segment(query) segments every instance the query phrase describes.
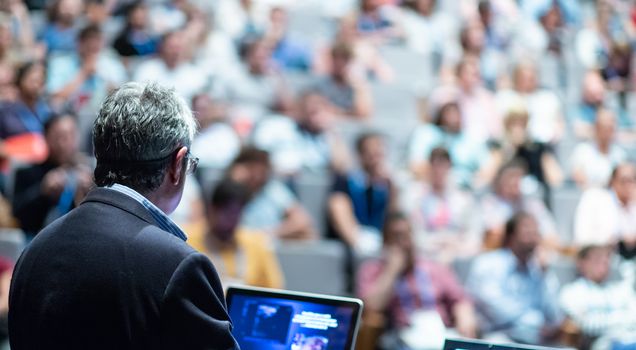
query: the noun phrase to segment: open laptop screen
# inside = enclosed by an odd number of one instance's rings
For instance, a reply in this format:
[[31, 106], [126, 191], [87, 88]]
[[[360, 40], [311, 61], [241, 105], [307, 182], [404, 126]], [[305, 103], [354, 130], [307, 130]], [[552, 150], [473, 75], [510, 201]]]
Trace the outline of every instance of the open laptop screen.
[[228, 310], [234, 326], [233, 333], [242, 350], [353, 350], [362, 305], [359, 300], [310, 294], [252, 288], [229, 287], [227, 295]]

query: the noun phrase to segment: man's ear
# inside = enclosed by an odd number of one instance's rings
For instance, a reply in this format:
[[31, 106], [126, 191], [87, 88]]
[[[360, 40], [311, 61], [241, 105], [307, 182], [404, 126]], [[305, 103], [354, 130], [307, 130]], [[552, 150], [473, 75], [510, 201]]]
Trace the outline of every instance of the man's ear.
[[188, 148], [184, 146], [178, 150], [176, 155], [173, 159], [170, 165], [168, 174], [170, 182], [175, 185], [178, 185], [181, 180], [185, 175], [185, 171], [184, 166], [185, 166], [184, 159], [186, 156]]

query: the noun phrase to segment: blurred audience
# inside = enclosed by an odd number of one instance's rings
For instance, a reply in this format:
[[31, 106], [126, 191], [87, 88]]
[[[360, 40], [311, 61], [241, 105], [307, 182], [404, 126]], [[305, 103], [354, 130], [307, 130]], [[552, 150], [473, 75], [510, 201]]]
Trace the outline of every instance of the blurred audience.
[[15, 85], [18, 91], [17, 98], [14, 102], [5, 102], [0, 105], [0, 139], [4, 139], [28, 133], [43, 133], [44, 125], [50, 118], [53, 112], [51, 107], [44, 96], [44, 87], [46, 76], [46, 71], [44, 65], [39, 62], [29, 62], [24, 64], [17, 70]]
[[269, 154], [265, 151], [251, 147], [247, 147], [240, 152], [228, 169], [228, 175], [230, 179], [246, 185], [250, 194], [250, 200], [241, 217], [241, 226], [247, 229], [264, 232], [272, 239], [312, 239], [316, 235], [313, 228], [311, 219], [289, 188], [279, 181], [273, 178]]
[[274, 66], [271, 59], [272, 47], [268, 41], [260, 37], [250, 37], [241, 44], [241, 58], [243, 63], [237, 70], [228, 73], [223, 77], [228, 100], [234, 105], [234, 119], [239, 119], [252, 125], [267, 114], [269, 110], [289, 111], [292, 102], [290, 93], [285, 80], [278, 69]]
[[495, 163], [491, 152], [485, 143], [469, 136], [465, 131], [462, 111], [457, 103], [449, 102], [440, 106], [432, 123], [425, 123], [417, 127], [411, 137], [409, 148], [409, 165], [416, 176], [420, 178], [427, 178], [430, 171], [428, 161], [432, 150], [436, 147], [446, 147], [453, 161], [452, 176], [453, 183], [465, 188], [479, 188], [490, 182], [495, 172]]
[[579, 246], [592, 245], [620, 244], [624, 254], [634, 256], [636, 252], [636, 167], [631, 163], [621, 163], [614, 168], [608, 186], [604, 188], [590, 188], [583, 193], [577, 206], [574, 221], [574, 243]]
[[550, 90], [539, 88], [538, 74], [536, 66], [530, 62], [523, 62], [516, 66], [513, 73], [513, 90], [501, 90], [497, 95], [497, 101], [500, 109], [500, 113], [505, 116], [517, 104], [522, 103], [528, 108], [528, 126], [529, 134], [533, 141], [550, 144], [554, 144], [561, 140], [564, 130], [564, 123], [561, 102], [556, 94]]
[[531, 214], [519, 211], [506, 222], [503, 247], [494, 251], [486, 253], [475, 260], [471, 267], [467, 283], [467, 289], [473, 296], [480, 319], [481, 332], [486, 336], [495, 337], [495, 332], [513, 341], [531, 344], [544, 344], [555, 341], [563, 319], [557, 300], [558, 284], [555, 277], [546, 272], [538, 258], [536, 252], [541, 240], [538, 223]]
[[371, 95], [365, 73], [356, 70], [353, 64], [354, 60], [354, 53], [352, 47], [344, 43], [334, 45], [331, 50], [331, 70], [328, 75], [319, 80], [316, 84], [315, 89], [329, 100], [336, 114], [343, 116], [352, 116], [356, 118], [363, 119], [370, 117], [372, 110], [372, 102]]
[[613, 252], [612, 248], [602, 245], [587, 245], [579, 250], [577, 261], [577, 269], [580, 275], [575, 281], [563, 287], [560, 293], [559, 301], [565, 313], [580, 330], [583, 336], [579, 348], [584, 349], [626, 349], [636, 346], [636, 293], [633, 287], [622, 280], [616, 280], [611, 277]]
[[49, 4], [47, 16], [48, 23], [38, 35], [40, 40], [45, 46], [49, 54], [61, 52], [68, 53], [73, 52], [76, 48], [76, 36], [78, 35], [82, 21], [80, 17], [84, 9], [84, 0], [55, 0]]
[[504, 163], [515, 159], [525, 163], [528, 175], [541, 186], [547, 203], [549, 203], [551, 188], [560, 186], [563, 181], [564, 175], [551, 144], [533, 140], [530, 135], [528, 128], [529, 118], [527, 111], [522, 105], [509, 109], [504, 120], [504, 126], [505, 132], [501, 147], [501, 159]]
[[79, 31], [77, 38], [77, 50], [61, 55], [50, 57], [47, 69], [47, 90], [51, 95], [54, 105], [58, 108], [62, 106], [68, 106], [79, 113], [83, 108], [87, 107], [96, 112], [96, 110], [109, 91], [117, 87], [127, 79], [127, 74], [123, 65], [118, 59], [104, 50], [104, 38], [102, 30], [98, 26], [90, 25]]
[[19, 220], [21, 229], [31, 238], [37, 234], [43, 227], [65, 214], [81, 202], [88, 190], [93, 186], [92, 173], [87, 161], [78, 152], [78, 144], [77, 123], [74, 116], [66, 114], [54, 117], [45, 124], [44, 133], [49, 152], [49, 156], [45, 162], [17, 170], [12, 204], [15, 217]]
[[[387, 217], [383, 235], [383, 243], [382, 258], [365, 261], [359, 271], [358, 282], [358, 294], [365, 302], [365, 310], [387, 315], [388, 330], [393, 331], [392, 337], [397, 339], [384, 339], [386, 349], [400, 348], [398, 344], [416, 349], [442, 343], [446, 334], [473, 338], [477, 336], [478, 326], [473, 305], [452, 271], [439, 264], [421, 257], [417, 253], [410, 224], [406, 216], [399, 213], [391, 213]], [[453, 329], [447, 332], [445, 328]]]
[[301, 71], [305, 72], [310, 70], [313, 64], [313, 60], [311, 48], [306, 45], [303, 41], [295, 37], [289, 32], [288, 25], [289, 18], [286, 9], [282, 7], [275, 7], [271, 9], [269, 17], [269, 25], [265, 33], [265, 39], [270, 42], [273, 48], [272, 53], [272, 58], [277, 66], [284, 70]]
[[267, 236], [256, 232], [251, 232], [239, 225], [243, 210], [249, 199], [249, 193], [247, 187], [230, 180], [222, 180], [216, 187], [207, 206], [207, 226], [194, 228], [188, 232], [188, 242], [192, 247], [208, 256], [214, 264], [224, 286], [242, 284], [270, 288], [283, 288], [283, 277], [277, 260]]
[[165, 86], [173, 86], [177, 92], [183, 96], [186, 100], [190, 100], [195, 94], [200, 92], [208, 85], [208, 77], [204, 74], [194, 65], [186, 60], [185, 53], [185, 44], [183, 32], [177, 31], [165, 33], [160, 43], [157, 57], [142, 62], [138, 67], [133, 75], [133, 79], [140, 82], [149, 81], [153, 81]]
[[321, 173], [330, 171], [343, 172], [349, 165], [350, 161], [347, 146], [336, 131], [334, 127], [335, 116], [330, 108], [327, 100], [316, 91], [309, 90], [301, 94], [298, 100], [297, 115], [292, 118], [285, 116], [272, 116], [261, 121], [256, 127], [252, 136], [254, 145], [270, 153], [275, 172], [284, 177], [292, 177], [304, 171]]
[[515, 159], [501, 167], [493, 183], [493, 191], [482, 198], [480, 206], [482, 221], [487, 247], [498, 247], [505, 239], [507, 222], [519, 211], [529, 212], [538, 225], [538, 231], [545, 241], [551, 244], [558, 242], [558, 236], [555, 222], [553, 217], [539, 196], [523, 193], [523, 180], [526, 174], [525, 164]]
[[114, 40], [113, 47], [121, 56], [126, 57], [146, 56], [156, 53], [159, 44], [158, 39], [150, 30], [149, 25], [149, 15], [147, 6], [143, 1], [137, 0], [128, 5], [126, 9], [126, 22], [125, 26]]
[[474, 210], [475, 204], [474, 199], [470, 193], [460, 188], [451, 181], [451, 171], [453, 164], [450, 155], [446, 149], [439, 147], [432, 149], [429, 158], [429, 170], [427, 179], [417, 186], [409, 189], [409, 193], [402, 196], [413, 196], [407, 205], [410, 209], [411, 217], [416, 233], [415, 240], [419, 250], [428, 257], [448, 265], [457, 258], [463, 258], [474, 255], [480, 250], [482, 245], [481, 236], [476, 230], [476, 222], [478, 218]]
[[199, 124], [199, 131], [194, 140], [192, 146], [192, 153], [197, 155], [200, 160], [200, 165], [202, 168], [225, 169], [232, 161], [240, 151], [241, 145], [241, 140], [236, 132], [229, 123], [228, 118], [228, 113], [226, 104], [220, 100], [212, 98], [209, 94], [201, 93], [194, 96], [192, 100], [192, 109]]
[[384, 140], [380, 134], [367, 133], [360, 136], [356, 142], [356, 147], [360, 168], [341, 175], [337, 175], [332, 186], [327, 205], [328, 209], [329, 237], [340, 239], [350, 247], [361, 252], [370, 253], [379, 251], [382, 229], [387, 214], [393, 210], [397, 209], [397, 193], [386, 167]]
[[623, 148], [615, 141], [616, 127], [616, 122], [615, 115], [610, 111], [606, 109], [599, 109], [594, 124], [594, 134], [592, 140], [578, 144], [572, 152], [570, 162], [571, 174], [572, 178], [580, 188], [603, 186], [607, 184], [613, 168], [618, 164], [626, 160], [627, 154]]

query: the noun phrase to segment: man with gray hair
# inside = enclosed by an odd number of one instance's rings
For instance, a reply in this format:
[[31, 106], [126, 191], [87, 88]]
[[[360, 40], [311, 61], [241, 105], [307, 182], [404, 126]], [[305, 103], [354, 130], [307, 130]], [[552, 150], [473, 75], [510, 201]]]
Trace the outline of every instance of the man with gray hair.
[[104, 100], [94, 125], [93, 140], [97, 164], [94, 174], [97, 187], [91, 190], [81, 205], [40, 232], [20, 257], [15, 269], [10, 294], [9, 332], [12, 349], [239, 349], [231, 333], [232, 324], [227, 313], [222, 287], [215, 269], [207, 257], [196, 252], [185, 243], [186, 235], [167, 217], [179, 204], [187, 174], [195, 170], [198, 160], [188, 152], [197, 126], [184, 100], [173, 91], [154, 84], [126, 83]]

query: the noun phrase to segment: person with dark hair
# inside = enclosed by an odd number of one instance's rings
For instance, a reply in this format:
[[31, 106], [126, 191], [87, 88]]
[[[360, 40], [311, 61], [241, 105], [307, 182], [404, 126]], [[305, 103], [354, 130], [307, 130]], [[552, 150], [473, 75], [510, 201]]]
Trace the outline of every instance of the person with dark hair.
[[137, 0], [127, 6], [125, 11], [126, 19], [126, 24], [113, 43], [113, 47], [122, 57], [146, 56], [156, 53], [158, 47], [159, 41], [157, 37], [153, 35], [150, 31], [148, 20], [148, 9], [146, 4], [142, 0]]
[[103, 103], [93, 127], [93, 141], [97, 164], [93, 175], [98, 187], [91, 190], [79, 206], [40, 232], [22, 254], [14, 270], [9, 303], [9, 335], [12, 349], [54, 348], [59, 349], [112, 349], [116, 348], [197, 349], [239, 349], [231, 332], [232, 324], [227, 312], [222, 286], [213, 265], [205, 255], [198, 253], [186, 243], [187, 236], [167, 215], [173, 212], [180, 202], [187, 176], [196, 170], [197, 159], [188, 152], [196, 130], [196, 122], [186, 102], [173, 91], [154, 84], [126, 83], [109, 95]]
[[522, 191], [522, 181], [527, 173], [526, 163], [518, 159], [513, 159], [500, 167], [493, 182], [491, 192], [482, 197], [480, 204], [481, 229], [485, 236], [485, 242], [488, 247], [499, 247], [504, 236], [506, 223], [517, 211], [525, 211], [531, 214], [538, 224], [540, 233], [547, 244], [558, 246], [558, 234], [554, 218], [540, 197]]
[[366, 77], [360, 72], [355, 70], [353, 65], [354, 59], [353, 47], [346, 43], [336, 43], [331, 49], [331, 69], [327, 76], [323, 77], [315, 84], [314, 89], [327, 98], [336, 114], [343, 116], [351, 116], [360, 119], [365, 119], [370, 117], [373, 110], [371, 94]]
[[48, 149], [48, 158], [42, 163], [16, 170], [13, 198], [13, 213], [28, 238], [32, 238], [43, 228], [75, 207], [84, 197], [92, 185], [91, 170], [88, 166], [88, 162], [78, 153], [78, 143], [77, 122], [74, 116], [68, 114], [53, 117], [46, 123], [43, 131]]
[[42, 41], [46, 47], [48, 53], [69, 53], [76, 49], [76, 38], [79, 28], [80, 16], [84, 8], [84, 0], [56, 0], [51, 2], [47, 10], [48, 23], [43, 30], [38, 36], [40, 41]]
[[[585, 349], [601, 349], [621, 347], [628, 348], [636, 346], [636, 294], [631, 284], [625, 279], [612, 277], [612, 263], [615, 256], [612, 246], [603, 245], [586, 245], [579, 250], [577, 258], [577, 269], [580, 276], [574, 281], [564, 286], [561, 291], [559, 298], [560, 304], [564, 311], [582, 333], [581, 343], [576, 348]], [[621, 345], [608, 347], [612, 343]]]
[[444, 147], [435, 147], [430, 153], [428, 164], [428, 178], [402, 195], [408, 204], [411, 219], [414, 224], [418, 246], [431, 258], [444, 263], [451, 263], [455, 258], [471, 256], [477, 253], [482, 246], [481, 237], [477, 231], [475, 223], [478, 219], [474, 209], [475, 202], [472, 194], [459, 188], [452, 182], [451, 171], [453, 164], [449, 153]]
[[342, 175], [336, 175], [327, 203], [329, 230], [328, 235], [332, 238], [337, 238], [353, 249], [367, 252], [378, 251], [380, 244], [380, 233], [384, 224], [387, 213], [397, 208], [397, 192], [387, 171], [385, 155], [386, 149], [385, 142], [381, 134], [371, 132], [360, 135], [356, 142], [356, 149], [361, 169]]
[[419, 178], [427, 178], [430, 172], [429, 159], [432, 149], [436, 147], [443, 147], [447, 149], [453, 162], [452, 175], [453, 183], [464, 188], [477, 188], [482, 187], [490, 182], [494, 174], [493, 167], [494, 163], [492, 155], [485, 142], [481, 142], [469, 137], [464, 130], [463, 123], [462, 111], [458, 103], [453, 100], [440, 105], [432, 122], [423, 124], [416, 128], [411, 137], [409, 144], [409, 165], [414, 174]]
[[[443, 344], [444, 336], [453, 334], [473, 338], [477, 336], [477, 325], [473, 305], [452, 271], [444, 266], [424, 258], [417, 253], [410, 223], [407, 217], [401, 213], [393, 212], [387, 215], [383, 231], [383, 241], [382, 258], [365, 261], [358, 272], [357, 294], [365, 301], [365, 311], [387, 315], [387, 340], [398, 338], [413, 349], [428, 348], [435, 348], [439, 343]], [[446, 332], [444, 328], [454, 328], [454, 332]], [[403, 347], [387, 346], [389, 350]]]
[[65, 104], [70, 105], [73, 110], [78, 111], [87, 106], [95, 108], [97, 104], [109, 91], [125, 81], [127, 74], [124, 67], [117, 58], [109, 56], [103, 49], [104, 36], [101, 29], [95, 25], [88, 25], [81, 30], [77, 37], [77, 48], [76, 52], [50, 57], [48, 62], [46, 90], [51, 94], [54, 104], [60, 105]]
[[5, 139], [15, 136], [27, 133], [33, 133], [42, 134], [44, 125], [51, 117], [53, 112], [43, 93], [46, 73], [44, 65], [39, 62], [29, 62], [20, 66], [17, 71], [15, 84], [18, 90], [18, 99], [14, 102], [7, 102], [0, 105], [0, 139]]
[[240, 284], [270, 288], [283, 288], [283, 282], [282, 273], [268, 237], [260, 232], [251, 231], [240, 226], [241, 215], [249, 199], [249, 192], [246, 186], [225, 178], [217, 185], [207, 205], [207, 227], [197, 227], [190, 231], [188, 243], [194, 248], [209, 257], [216, 267], [223, 285]]
[[483, 334], [492, 336], [493, 333], [499, 334], [513, 341], [531, 344], [544, 344], [554, 339], [557, 334], [563, 318], [557, 302], [558, 283], [555, 276], [547, 272], [538, 260], [537, 249], [541, 241], [537, 220], [528, 212], [517, 212], [506, 222], [502, 248], [481, 255], [472, 264], [466, 285], [467, 290], [470, 291], [475, 301]]
[[311, 239], [316, 236], [312, 224], [312, 220], [290, 189], [281, 182], [272, 178], [272, 172], [269, 153], [253, 147], [246, 147], [238, 155], [228, 169], [227, 176], [231, 179], [247, 186], [250, 194], [250, 200], [243, 213], [240, 224], [247, 229], [264, 232], [274, 240], [281, 239]]

